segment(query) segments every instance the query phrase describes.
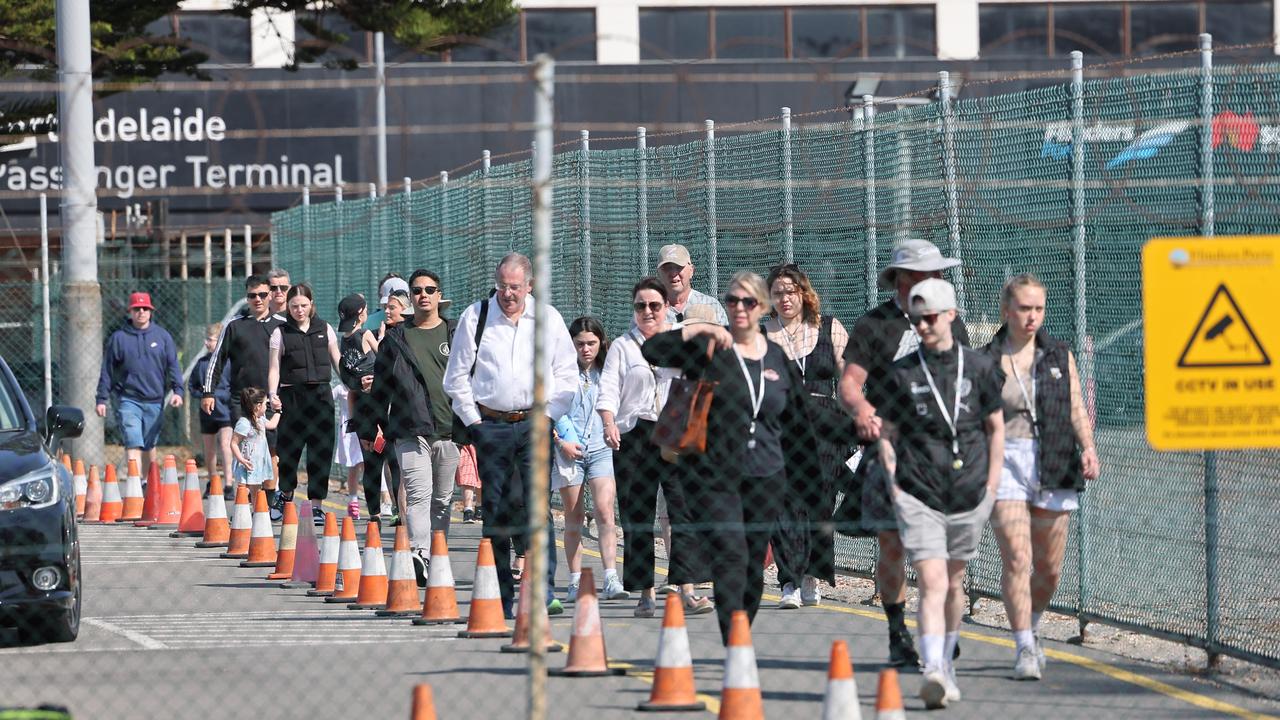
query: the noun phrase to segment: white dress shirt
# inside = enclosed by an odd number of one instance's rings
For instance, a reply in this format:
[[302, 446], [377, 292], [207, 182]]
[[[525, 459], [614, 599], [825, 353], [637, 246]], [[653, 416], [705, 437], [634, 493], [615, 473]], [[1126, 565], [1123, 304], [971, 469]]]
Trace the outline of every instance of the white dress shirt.
[[[503, 313], [495, 296], [483, 302], [490, 303], [480, 349], [476, 350], [475, 339], [480, 303], [474, 303], [465, 309], [460, 318], [451, 344], [450, 355], [443, 381], [444, 392], [451, 398], [453, 410], [466, 426], [481, 420], [478, 404], [497, 411], [510, 412], [528, 410], [533, 406], [535, 321], [534, 316], [534, 299], [531, 294], [526, 297], [524, 311], [516, 323]], [[562, 317], [558, 311], [549, 305], [546, 332], [547, 415], [555, 420], [569, 411], [575, 393], [578, 374], [575, 348]]]
[[595, 410], [613, 412], [619, 434], [625, 434], [634, 428], [638, 420], [657, 421], [660, 407], [665, 405], [672, 379], [680, 377], [679, 369], [655, 368], [643, 357], [641, 347], [645, 338], [634, 328], [613, 342], [608, 350], [601, 376], [599, 396]]

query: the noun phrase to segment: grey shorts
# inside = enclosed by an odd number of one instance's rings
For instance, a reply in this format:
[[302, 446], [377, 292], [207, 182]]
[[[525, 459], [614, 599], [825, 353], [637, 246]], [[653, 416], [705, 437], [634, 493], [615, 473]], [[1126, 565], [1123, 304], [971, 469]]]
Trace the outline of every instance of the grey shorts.
[[911, 562], [937, 558], [968, 561], [977, 554], [983, 530], [994, 505], [994, 493], [988, 493], [980, 504], [971, 510], [953, 514], [945, 514], [932, 508], [905, 491], [899, 491], [893, 502], [903, 545]]

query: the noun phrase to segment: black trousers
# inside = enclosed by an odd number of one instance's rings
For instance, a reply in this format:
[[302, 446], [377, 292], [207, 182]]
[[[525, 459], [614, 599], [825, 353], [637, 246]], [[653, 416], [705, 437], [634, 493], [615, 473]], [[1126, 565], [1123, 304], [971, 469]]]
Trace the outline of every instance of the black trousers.
[[397, 458], [394, 452], [390, 452], [390, 441], [381, 453], [377, 453], [370, 451], [362, 451], [364, 463], [362, 478], [362, 486], [367, 510], [370, 515], [380, 515], [382, 511], [381, 504], [381, 483], [384, 466], [388, 469], [389, 475], [388, 489], [393, 499], [397, 496], [400, 480], [400, 469]]
[[307, 497], [312, 500], [322, 500], [327, 497], [330, 471], [336, 438], [335, 407], [328, 383], [279, 387], [282, 415], [279, 425], [277, 446], [280, 478], [279, 490], [287, 496], [291, 496], [298, 484], [297, 473], [304, 449], [306, 450], [306, 468], [308, 476]]
[[710, 484], [697, 487], [690, 498], [706, 519], [696, 535], [709, 548], [717, 614], [723, 641], [727, 644], [731, 615], [735, 610], [745, 610], [752, 621], [759, 607], [763, 593], [763, 566], [774, 525], [781, 511], [787, 486], [785, 473], [764, 477], [746, 477], [725, 472]]

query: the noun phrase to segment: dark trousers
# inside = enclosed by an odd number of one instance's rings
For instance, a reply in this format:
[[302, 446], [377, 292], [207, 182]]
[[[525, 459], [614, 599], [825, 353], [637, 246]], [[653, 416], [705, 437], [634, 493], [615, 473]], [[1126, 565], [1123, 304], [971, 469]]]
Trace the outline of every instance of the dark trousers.
[[764, 477], [746, 477], [726, 472], [716, 478], [713, 484], [699, 487], [690, 498], [707, 520], [705, 526], [697, 532], [701, 540], [710, 547], [716, 609], [723, 641], [727, 644], [731, 615], [735, 610], [745, 610], [752, 621], [760, 605], [763, 592], [763, 566], [774, 525], [780, 512], [786, 486], [785, 473]]
[[642, 591], [655, 586], [655, 531], [657, 492], [662, 489], [672, 530], [672, 547], [667, 549], [669, 558], [668, 583], [679, 584], [704, 581], [710, 577], [704, 573], [700, 578], [695, 561], [697, 542], [690, 526], [690, 509], [686, 500], [684, 476], [689, 472], [684, 466], [671, 464], [661, 459], [659, 448], [649, 442], [654, 423], [640, 420], [635, 428], [622, 437], [621, 449], [614, 453], [615, 480], [619, 499], [620, 521], [624, 534], [623, 585], [628, 591]]
[[545, 508], [528, 508], [525, 500], [529, 495], [530, 457], [529, 420], [507, 423], [487, 420], [469, 427], [476, 450], [478, 470], [482, 485], [483, 536], [491, 540], [496, 562], [501, 596], [505, 607], [510, 607], [516, 592], [511, 567], [512, 538], [518, 536], [528, 538], [529, 512], [545, 512], [547, 516], [548, 558], [547, 583], [553, 591], [556, 566], [554, 531], [549, 505]]
[[367, 510], [370, 515], [380, 515], [382, 510], [381, 505], [381, 483], [384, 466], [388, 469], [389, 476], [388, 485], [389, 491], [393, 500], [397, 495], [400, 482], [400, 468], [396, 454], [390, 451], [390, 440], [382, 453], [376, 453], [372, 451], [363, 451], [364, 464], [362, 478], [362, 486]]
[[322, 500], [327, 497], [329, 478], [336, 438], [335, 407], [328, 383], [280, 387], [279, 392], [282, 409], [282, 415], [278, 428], [279, 489], [287, 497], [291, 497], [298, 483], [297, 473], [304, 448], [306, 451], [306, 468], [308, 475], [307, 497], [312, 500]]

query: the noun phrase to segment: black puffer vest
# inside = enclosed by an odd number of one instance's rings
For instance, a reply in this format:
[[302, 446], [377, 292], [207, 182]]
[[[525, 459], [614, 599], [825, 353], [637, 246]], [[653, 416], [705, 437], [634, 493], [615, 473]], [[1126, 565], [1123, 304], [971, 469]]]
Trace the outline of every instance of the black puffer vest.
[[292, 319], [280, 325], [283, 340], [280, 364], [280, 377], [279, 382], [283, 385], [295, 385], [328, 383], [331, 375], [328, 341], [328, 324], [318, 318], [313, 318], [306, 332], [301, 331]]

